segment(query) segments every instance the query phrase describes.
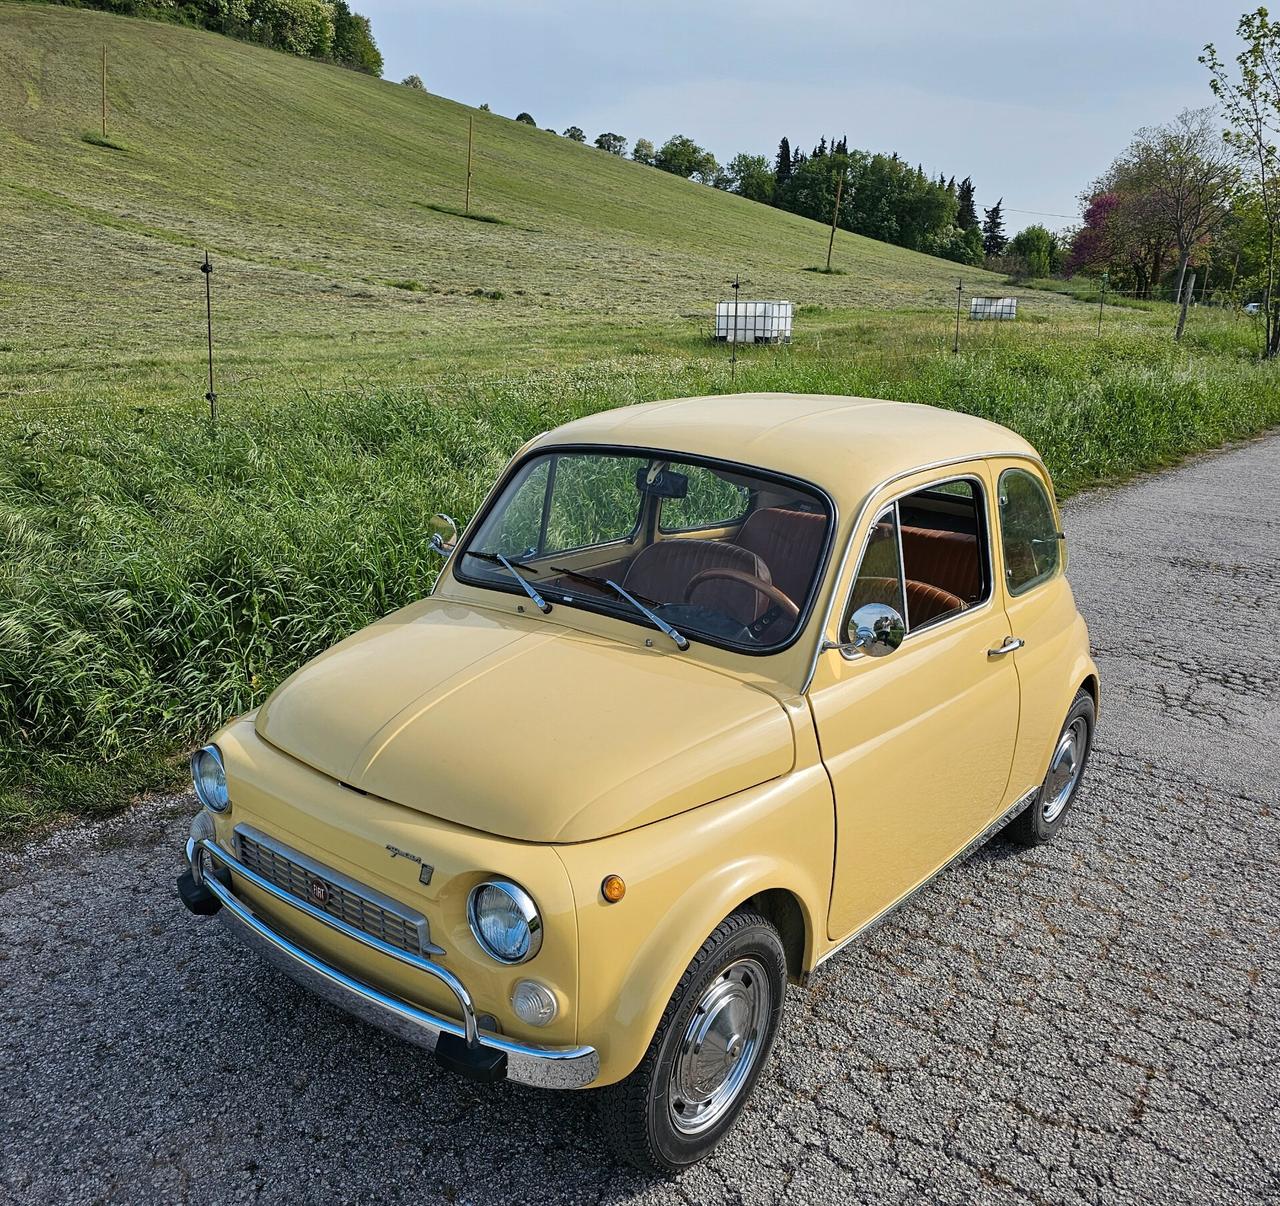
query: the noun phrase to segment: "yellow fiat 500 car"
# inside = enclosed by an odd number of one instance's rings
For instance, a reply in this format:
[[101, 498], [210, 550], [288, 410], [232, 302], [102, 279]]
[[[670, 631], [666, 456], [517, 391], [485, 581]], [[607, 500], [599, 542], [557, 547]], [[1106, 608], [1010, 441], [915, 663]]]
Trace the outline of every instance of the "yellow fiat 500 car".
[[200, 811], [192, 826], [180, 895], [194, 913], [217, 913], [240, 938], [314, 992], [424, 1048], [461, 1074], [555, 1088], [601, 1087], [610, 1096], [602, 1115], [625, 1157], [669, 1173], [702, 1158], [734, 1123], [770, 1054], [787, 990], [999, 828], [1031, 846], [1060, 830], [1090, 755], [1099, 679], [1065, 573], [1066, 551], [1049, 478], [1034, 448], [987, 421], [923, 406], [833, 396], [733, 395], [644, 404], [583, 418], [537, 438], [520, 451], [462, 535], [441, 515], [432, 543], [446, 559], [432, 594], [355, 634], [294, 673], [257, 712], [228, 724], [192, 760]]

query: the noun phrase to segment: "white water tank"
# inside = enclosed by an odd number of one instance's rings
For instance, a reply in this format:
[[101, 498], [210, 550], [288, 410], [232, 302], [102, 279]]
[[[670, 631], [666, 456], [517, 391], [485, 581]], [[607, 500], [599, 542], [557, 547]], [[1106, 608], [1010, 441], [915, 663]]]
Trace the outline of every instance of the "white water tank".
[[742, 343], [784, 343], [790, 341], [792, 332], [793, 303], [789, 301], [769, 300], [718, 301], [716, 308], [715, 339], [724, 341]]

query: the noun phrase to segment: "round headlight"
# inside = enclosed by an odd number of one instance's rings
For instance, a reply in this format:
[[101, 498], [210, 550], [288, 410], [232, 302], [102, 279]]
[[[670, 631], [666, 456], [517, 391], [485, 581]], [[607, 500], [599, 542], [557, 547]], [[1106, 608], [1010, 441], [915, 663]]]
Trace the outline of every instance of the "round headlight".
[[537, 954], [542, 942], [542, 925], [535, 903], [524, 890], [511, 882], [494, 880], [481, 883], [472, 890], [468, 902], [468, 915], [471, 931], [487, 954], [502, 963], [513, 964], [525, 962]]
[[194, 752], [191, 758], [191, 769], [195, 793], [202, 804], [215, 812], [225, 811], [230, 804], [224, 769], [220, 753], [216, 746], [211, 745]]

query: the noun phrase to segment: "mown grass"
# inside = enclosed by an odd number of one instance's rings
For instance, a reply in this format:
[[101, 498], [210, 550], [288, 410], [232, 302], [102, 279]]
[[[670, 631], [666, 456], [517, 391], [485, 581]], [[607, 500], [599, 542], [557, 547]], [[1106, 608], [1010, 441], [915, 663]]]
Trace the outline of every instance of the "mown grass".
[[[727, 358], [704, 354], [489, 379], [464, 376], [426, 388], [253, 399], [228, 404], [215, 428], [192, 407], [98, 408], [84, 416], [4, 419], [0, 464], [0, 832], [16, 833], [63, 811], [95, 816], [173, 775], [176, 755], [227, 717], [255, 705], [291, 669], [344, 635], [429, 590], [438, 565], [427, 551], [426, 517], [436, 510], [467, 517], [512, 451], [530, 435], [582, 413], [657, 397], [730, 390]], [[1032, 326], [967, 331], [961, 356], [950, 355], [935, 315], [897, 316], [894, 335], [873, 315], [863, 330], [846, 315], [844, 346], [740, 349], [736, 387], [858, 394], [932, 403], [988, 417], [1020, 431], [1042, 451], [1065, 495], [1280, 423], [1280, 375], [1230, 351], [1179, 349], [1140, 330], [1117, 328], [1099, 340], [1080, 330], [1048, 341]]]
[[[344, 375], [400, 386], [478, 346], [492, 359], [567, 343], [608, 356], [607, 339], [582, 340], [582, 327], [668, 329], [685, 313], [709, 315], [738, 273], [752, 294], [844, 308], [937, 305], [954, 290], [956, 265], [839, 231], [830, 277], [802, 270], [825, 260], [829, 228], [436, 96], [200, 31], [73, 8], [0, 4], [0, 404], [71, 406], [102, 398], [141, 404], [200, 396], [205, 335], [203, 251], [212, 255], [215, 343], [228, 386], [339, 388]], [[107, 141], [129, 148], [122, 152], [88, 144], [81, 135], [99, 120], [102, 47], [109, 59]], [[474, 123], [472, 219], [463, 219], [469, 119]], [[966, 269], [966, 281], [997, 288], [999, 277]], [[1072, 303], [1044, 294], [1040, 304], [1066, 309]]]

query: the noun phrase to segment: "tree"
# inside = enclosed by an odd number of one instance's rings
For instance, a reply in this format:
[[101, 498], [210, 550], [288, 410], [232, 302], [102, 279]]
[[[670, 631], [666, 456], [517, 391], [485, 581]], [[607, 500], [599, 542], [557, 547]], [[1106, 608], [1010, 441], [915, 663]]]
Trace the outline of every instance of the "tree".
[[351, 10], [345, 0], [333, 0], [332, 7], [333, 28], [332, 57], [337, 64], [380, 78], [383, 70], [383, 58], [373, 38], [370, 22], [368, 18]]
[[249, 0], [247, 7], [247, 26], [253, 40], [293, 54], [321, 58], [328, 57], [332, 51], [334, 35], [334, 12], [327, 0]]
[[648, 165], [653, 166], [656, 160], [656, 153], [652, 141], [645, 138], [636, 139], [632, 153], [632, 159], [637, 162]]
[[[965, 177], [958, 186], [957, 199], [957, 211], [956, 224], [958, 228], [965, 231], [978, 228], [979, 224], [975, 202], [975, 189], [971, 177]], [[948, 186], [949, 190], [955, 190], [954, 177]]]
[[[688, 136], [677, 134], [670, 137], [656, 153], [653, 164], [660, 169], [685, 178], [691, 178], [696, 174], [703, 175], [708, 165], [708, 153]], [[714, 157], [709, 161], [714, 165]]]
[[727, 166], [726, 173], [731, 190], [751, 200], [767, 204], [772, 202], [775, 188], [775, 173], [768, 160], [765, 156], [740, 153], [733, 158]]
[[792, 168], [792, 159], [791, 150], [788, 138], [784, 136], [780, 141], [777, 156], [775, 160], [775, 192], [780, 193], [786, 186], [791, 176]]
[[624, 156], [627, 148], [627, 139], [615, 133], [607, 132], [597, 136], [594, 145], [605, 152], [618, 156]]
[[1186, 283], [1187, 270], [1198, 247], [1208, 242], [1226, 221], [1238, 179], [1233, 152], [1217, 128], [1212, 109], [1186, 110], [1167, 125], [1140, 130], [1122, 160], [1121, 174], [1130, 173], [1143, 184], [1151, 198], [1154, 220], [1176, 248], [1178, 259], [1177, 292], [1179, 311], [1174, 340], [1182, 339], [1190, 298]]
[[999, 256], [1003, 253], [1007, 244], [1004, 228], [1002, 207], [1004, 198], [1000, 198], [994, 206], [984, 210], [984, 221], [982, 225], [983, 245], [985, 253], [990, 256]]
[[1008, 253], [1016, 260], [1015, 271], [1018, 276], [1030, 279], [1040, 279], [1052, 276], [1058, 245], [1056, 237], [1042, 225], [1030, 225], [1013, 237], [1008, 246]]
[[564, 130], [563, 135], [565, 138], [578, 143], [586, 143], [585, 134], [581, 128], [576, 126], [570, 126]]
[[536, 126], [536, 122], [532, 115], [527, 112], [521, 112], [516, 116], [515, 121], [532, 126]]
[[1234, 73], [1221, 61], [1213, 44], [1207, 45], [1200, 60], [1211, 72], [1211, 87], [1230, 126], [1224, 137], [1248, 169], [1251, 197], [1245, 206], [1254, 210], [1260, 227], [1261, 261], [1259, 279], [1261, 285], [1265, 328], [1264, 355], [1270, 359], [1280, 355], [1280, 301], [1277, 297], [1277, 238], [1280, 231], [1280, 161], [1273, 138], [1280, 133], [1280, 22], [1271, 22], [1265, 7], [1240, 17], [1236, 33], [1245, 45], [1235, 59]]
[[425, 91], [425, 86], [420, 76], [415, 73], [411, 73], [401, 81], [402, 85], [416, 90]]

